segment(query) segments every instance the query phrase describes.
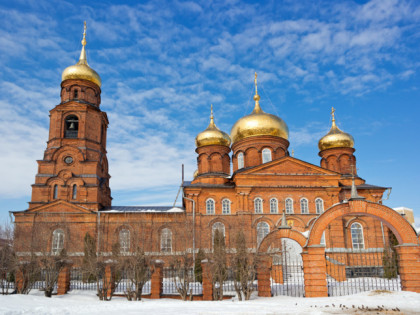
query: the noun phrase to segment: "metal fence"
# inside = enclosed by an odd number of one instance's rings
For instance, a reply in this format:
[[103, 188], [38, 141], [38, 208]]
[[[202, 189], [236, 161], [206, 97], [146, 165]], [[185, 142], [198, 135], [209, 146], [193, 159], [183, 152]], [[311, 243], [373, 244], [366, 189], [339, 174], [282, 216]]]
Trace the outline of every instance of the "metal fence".
[[401, 284], [398, 273], [398, 267], [396, 253], [390, 249], [378, 249], [374, 250], [354, 250], [337, 253], [338, 252], [326, 253], [327, 280], [328, 288], [328, 296], [337, 296], [353, 294], [366, 291], [375, 290], [401, 291]]
[[274, 296], [279, 295], [291, 296], [296, 297], [305, 297], [303, 267], [302, 262], [298, 260], [294, 260], [289, 258], [286, 252], [283, 252], [278, 258], [274, 260], [271, 271], [271, 291]]
[[[125, 294], [129, 291], [133, 291], [135, 288], [135, 286], [129, 275], [127, 271], [124, 271], [120, 276], [118, 280], [119, 280], [116, 288], [115, 289], [115, 293], [118, 294]], [[150, 270], [148, 270], [146, 276], [147, 280], [148, 279], [145, 283], [142, 288], [142, 295], [146, 295], [151, 293], [151, 284], [150, 277], [151, 279], [151, 274]]]
[[202, 284], [200, 281], [201, 275], [195, 274], [192, 268], [188, 270], [186, 274], [183, 270], [181, 270], [174, 268], [163, 268], [163, 294], [170, 295], [179, 295], [177, 288], [180, 288], [187, 280], [189, 283], [188, 288], [188, 292], [192, 293], [192, 295], [198, 295], [202, 294]]
[[72, 268], [70, 271], [70, 290], [92, 290], [96, 291], [97, 289], [97, 283], [96, 278], [88, 273], [83, 272], [81, 269], [77, 268]]

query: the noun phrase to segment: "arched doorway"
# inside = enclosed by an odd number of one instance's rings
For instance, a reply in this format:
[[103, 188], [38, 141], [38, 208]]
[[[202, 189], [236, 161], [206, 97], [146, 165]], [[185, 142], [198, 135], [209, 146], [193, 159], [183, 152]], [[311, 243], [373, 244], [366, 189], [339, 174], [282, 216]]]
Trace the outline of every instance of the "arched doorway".
[[258, 271], [258, 276], [259, 296], [272, 296], [281, 295], [299, 297], [305, 297], [303, 265], [302, 256], [302, 247], [306, 242], [306, 238], [300, 232], [287, 228], [276, 230], [267, 235], [262, 242], [258, 250], [260, 257], [260, 267]]
[[[419, 292], [420, 262], [420, 251], [417, 236], [411, 225], [395, 211], [385, 206], [376, 203], [360, 200], [349, 200], [351, 201], [332, 206], [316, 219], [311, 229], [307, 246], [308, 260], [317, 262], [319, 266], [325, 266], [325, 278], [321, 279], [321, 272], [317, 276], [317, 284], [306, 280], [316, 275], [313, 271], [309, 271], [310, 275], [305, 274], [305, 284], [309, 284], [305, 288], [309, 296], [343, 295], [372, 290], [399, 290], [399, 289]], [[322, 246], [322, 234], [334, 220], [348, 217], [355, 217], [345, 226], [349, 234], [347, 238], [349, 244], [339, 250]], [[375, 224], [389, 228], [389, 235], [395, 235], [395, 240], [398, 245], [392, 248], [384, 240], [381, 246], [369, 246], [365, 243], [373, 241], [363, 234], [373, 230]], [[321, 289], [320, 283], [326, 283], [328, 290]], [[363, 224], [364, 220], [371, 223]], [[398, 254], [398, 266], [396, 256]]]

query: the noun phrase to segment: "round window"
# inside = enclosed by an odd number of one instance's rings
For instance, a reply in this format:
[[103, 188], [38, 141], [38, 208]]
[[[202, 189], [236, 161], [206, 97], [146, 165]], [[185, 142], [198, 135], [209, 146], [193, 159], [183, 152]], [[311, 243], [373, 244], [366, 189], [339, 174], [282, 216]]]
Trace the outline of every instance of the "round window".
[[64, 158], [64, 162], [67, 164], [71, 164], [73, 162], [73, 158], [70, 156], [68, 156]]

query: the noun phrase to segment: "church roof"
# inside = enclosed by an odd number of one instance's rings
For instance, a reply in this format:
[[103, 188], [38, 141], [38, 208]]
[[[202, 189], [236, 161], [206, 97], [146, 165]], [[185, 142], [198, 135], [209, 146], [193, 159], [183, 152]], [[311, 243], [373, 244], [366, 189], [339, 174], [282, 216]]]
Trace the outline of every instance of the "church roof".
[[184, 187], [203, 187], [222, 188], [233, 188], [235, 187], [233, 183], [217, 184], [200, 183], [196, 183], [192, 184], [192, 181], [184, 181], [183, 186]]
[[107, 207], [102, 210], [99, 211], [102, 213], [107, 213], [128, 212], [139, 212], [148, 213], [152, 212], [153, 213], [159, 212], [172, 213], [183, 212], [186, 210], [185, 209], [181, 207], [163, 206], [109, 206], [111, 207]]

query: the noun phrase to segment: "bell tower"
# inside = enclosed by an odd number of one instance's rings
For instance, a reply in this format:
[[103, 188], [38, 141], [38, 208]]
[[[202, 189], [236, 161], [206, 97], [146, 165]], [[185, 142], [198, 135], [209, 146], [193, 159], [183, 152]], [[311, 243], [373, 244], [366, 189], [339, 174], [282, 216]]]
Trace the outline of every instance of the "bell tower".
[[88, 65], [86, 55], [86, 21], [85, 23], [82, 44], [82, 48], [79, 60], [76, 64], [68, 67], [62, 72], [61, 95], [61, 102], [50, 111], [50, 120], [49, 137], [43, 159], [38, 161], [38, 171], [32, 189], [32, 197], [28, 208], [33, 208], [59, 200], [64, 200], [95, 211], [110, 205], [112, 200], [109, 185], [108, 163], [106, 153], [106, 133], [109, 122], [106, 113], [100, 110], [101, 94], [101, 80], [99, 75]]

